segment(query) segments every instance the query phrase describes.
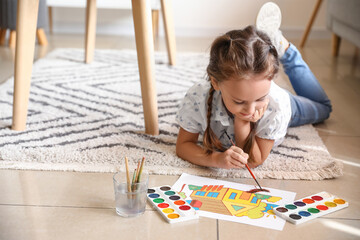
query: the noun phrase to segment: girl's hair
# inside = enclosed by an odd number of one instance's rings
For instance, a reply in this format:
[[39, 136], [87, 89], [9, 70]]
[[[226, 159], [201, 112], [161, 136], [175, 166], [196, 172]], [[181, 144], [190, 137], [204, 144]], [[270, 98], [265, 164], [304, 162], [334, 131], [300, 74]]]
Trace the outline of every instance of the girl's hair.
[[[249, 26], [244, 29], [230, 31], [214, 40], [211, 47], [209, 64], [207, 68], [208, 81], [222, 82], [231, 79], [248, 79], [259, 74], [266, 74], [266, 77], [271, 81], [278, 71], [279, 67], [278, 53], [272, 44], [269, 37], [264, 33], [258, 30], [253, 26]], [[218, 138], [211, 129], [210, 123], [212, 108], [213, 95], [215, 91], [211, 83], [211, 87], [209, 91], [207, 119], [207, 127], [204, 133], [203, 142], [205, 149], [208, 154], [212, 153], [214, 150], [225, 151], [225, 150]], [[253, 143], [255, 137], [254, 128], [255, 124], [251, 122], [251, 131], [245, 142], [244, 151], [249, 154], [250, 158], [249, 160], [253, 159], [251, 154]]]

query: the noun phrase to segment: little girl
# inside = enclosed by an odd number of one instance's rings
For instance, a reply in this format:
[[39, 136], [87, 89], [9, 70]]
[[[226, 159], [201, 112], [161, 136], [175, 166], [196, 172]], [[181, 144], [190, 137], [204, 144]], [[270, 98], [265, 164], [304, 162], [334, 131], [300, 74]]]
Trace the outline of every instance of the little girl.
[[[208, 80], [197, 83], [189, 89], [177, 114], [176, 119], [180, 126], [176, 147], [176, 152], [178, 156], [192, 163], [203, 166], [225, 168], [242, 168], [247, 164], [251, 167], [256, 167], [265, 161], [273, 147], [281, 143], [285, 136], [288, 127], [317, 123], [323, 121], [329, 117], [332, 107], [329, 99], [297, 49], [284, 38], [279, 30], [281, 19], [281, 13], [279, 8], [276, 4], [269, 2], [261, 8], [257, 17], [256, 26], [249, 26], [242, 30], [233, 30], [215, 39], [211, 47], [209, 64], [207, 68]], [[297, 95], [293, 95], [287, 91], [281, 88], [272, 81], [278, 72], [280, 61]], [[203, 133], [203, 147], [197, 144], [199, 135]]]

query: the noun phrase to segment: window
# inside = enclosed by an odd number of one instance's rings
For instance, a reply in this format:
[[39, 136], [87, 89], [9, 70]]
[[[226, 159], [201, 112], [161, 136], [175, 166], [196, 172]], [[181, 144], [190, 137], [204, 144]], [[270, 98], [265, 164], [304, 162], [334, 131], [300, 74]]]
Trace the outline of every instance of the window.
[[216, 198], [219, 194], [220, 193], [214, 192], [209, 192], [207, 195], [207, 197], [211, 197]]
[[205, 193], [207, 192], [202, 191], [198, 191], [198, 193], [197, 191], [195, 195], [200, 196], [205, 196]]
[[234, 200], [237, 194], [235, 193], [231, 193], [231, 196], [230, 194], [229, 199], [233, 199]]

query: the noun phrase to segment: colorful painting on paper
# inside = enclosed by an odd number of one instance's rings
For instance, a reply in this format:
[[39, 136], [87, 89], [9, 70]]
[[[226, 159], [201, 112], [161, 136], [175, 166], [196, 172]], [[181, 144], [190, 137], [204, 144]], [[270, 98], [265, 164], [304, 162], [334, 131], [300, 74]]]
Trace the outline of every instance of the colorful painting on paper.
[[295, 193], [265, 187], [271, 192], [248, 193], [254, 186], [200, 177], [194, 176], [187, 174], [182, 174], [178, 181], [173, 185], [173, 189], [179, 192], [182, 197], [192, 206], [199, 211], [200, 216], [244, 223], [257, 226], [278, 230], [282, 230], [286, 221], [274, 215], [273, 208], [286, 202], [292, 202], [295, 198]]

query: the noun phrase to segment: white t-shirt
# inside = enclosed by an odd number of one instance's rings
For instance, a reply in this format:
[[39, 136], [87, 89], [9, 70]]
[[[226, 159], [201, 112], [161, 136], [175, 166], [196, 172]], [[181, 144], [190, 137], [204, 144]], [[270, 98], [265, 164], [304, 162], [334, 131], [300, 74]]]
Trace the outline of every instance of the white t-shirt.
[[[255, 135], [261, 138], [275, 140], [274, 146], [279, 145], [283, 140], [286, 134], [291, 115], [291, 109], [289, 93], [285, 90], [281, 88], [272, 81], [269, 94], [269, 104], [263, 116], [257, 123], [255, 129]], [[176, 120], [182, 128], [189, 132], [203, 134], [207, 126], [207, 103], [210, 86], [210, 82], [204, 80], [190, 87], [183, 100], [176, 116]], [[228, 115], [225, 107], [223, 104], [220, 91], [216, 91], [213, 95], [212, 108], [212, 112], [210, 124], [213, 131], [225, 147], [230, 147], [231, 143], [225, 134], [225, 131], [235, 140], [234, 132], [233, 119]]]

